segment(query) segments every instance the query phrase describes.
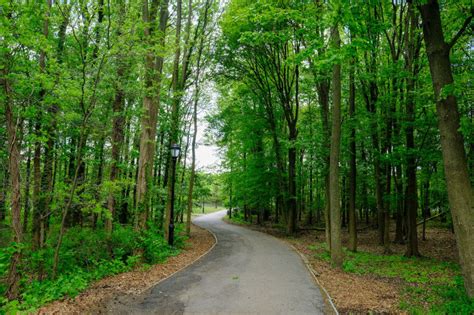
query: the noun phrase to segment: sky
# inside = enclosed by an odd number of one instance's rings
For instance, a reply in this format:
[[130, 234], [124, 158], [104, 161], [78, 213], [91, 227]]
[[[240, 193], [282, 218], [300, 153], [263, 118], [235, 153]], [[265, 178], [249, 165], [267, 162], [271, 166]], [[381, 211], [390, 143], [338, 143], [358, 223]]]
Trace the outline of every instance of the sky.
[[201, 106], [201, 110], [198, 114], [198, 130], [197, 137], [196, 160], [196, 165], [198, 170], [204, 170], [210, 172], [218, 172], [220, 168], [221, 161], [221, 157], [219, 156], [218, 147], [214, 145], [206, 145], [206, 131], [208, 124], [206, 120], [206, 116], [216, 108], [216, 103], [218, 97], [211, 83], [207, 91], [207, 97], [205, 97], [203, 101], [207, 103], [206, 106]]
[[208, 145], [204, 144], [205, 135], [205, 131], [207, 127], [207, 123], [203, 116], [198, 121], [198, 126], [197, 143], [198, 145], [196, 151], [196, 157], [197, 169], [209, 170], [210, 171], [219, 167], [221, 160], [217, 149], [219, 149], [214, 145]]

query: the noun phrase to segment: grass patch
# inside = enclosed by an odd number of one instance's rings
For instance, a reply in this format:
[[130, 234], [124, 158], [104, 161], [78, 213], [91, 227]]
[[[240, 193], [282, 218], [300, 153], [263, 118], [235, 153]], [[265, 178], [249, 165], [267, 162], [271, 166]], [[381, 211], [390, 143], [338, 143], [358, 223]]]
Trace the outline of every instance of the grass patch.
[[[401, 280], [402, 286], [400, 308], [412, 314], [474, 314], [474, 299], [470, 299], [465, 292], [460, 268], [458, 264], [427, 258], [408, 258], [402, 255], [382, 255], [365, 252], [354, 253], [346, 250], [343, 268], [345, 272], [361, 275], [370, 275]], [[325, 243], [317, 243], [307, 247], [314, 252], [315, 257], [326, 262], [330, 262], [330, 254]]]
[[213, 205], [205, 205], [204, 208], [204, 212], [202, 207], [193, 207], [193, 215], [209, 214], [212, 213], [223, 210], [223, 208], [222, 206], [218, 206], [217, 208]]

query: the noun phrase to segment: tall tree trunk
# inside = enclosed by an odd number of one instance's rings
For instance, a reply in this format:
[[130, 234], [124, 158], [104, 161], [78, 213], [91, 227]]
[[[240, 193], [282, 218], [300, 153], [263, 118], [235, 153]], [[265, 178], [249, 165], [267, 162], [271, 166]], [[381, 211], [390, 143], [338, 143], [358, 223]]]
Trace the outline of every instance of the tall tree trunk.
[[[384, 151], [385, 155], [390, 157], [392, 152], [393, 117], [395, 116], [396, 108], [396, 101], [392, 101], [387, 109], [386, 116], [386, 123]], [[384, 226], [383, 236], [384, 254], [391, 254], [390, 243], [390, 218], [391, 202], [390, 198], [385, 198], [383, 212]], [[385, 166], [385, 196], [392, 196], [392, 164], [389, 158], [384, 162]], [[396, 85], [396, 79], [394, 79], [392, 84]]]
[[[330, 182], [330, 210], [331, 242], [331, 261], [334, 266], [342, 269], [343, 257], [341, 237], [341, 201], [339, 181], [339, 167], [340, 153], [341, 131], [341, 65], [338, 63], [333, 66], [333, 75], [332, 79], [333, 85], [333, 99], [332, 118], [331, 139], [330, 162], [329, 172]], [[340, 40], [338, 27], [336, 24], [331, 31], [331, 39], [334, 50], [339, 50], [340, 46]]]
[[[143, 0], [143, 10], [142, 17], [143, 21], [147, 26], [145, 29], [145, 36], [149, 46], [145, 59], [145, 82], [146, 92], [143, 99], [143, 113], [141, 119], [140, 153], [138, 165], [138, 173], [136, 189], [136, 193], [137, 213], [135, 221], [135, 229], [139, 231], [145, 229], [149, 210], [149, 195], [150, 185], [152, 181], [152, 173], [155, 148], [157, 119], [160, 103], [161, 79], [163, 68], [164, 58], [161, 54], [155, 58], [153, 46], [154, 41], [153, 36], [155, 16], [158, 5], [156, 0], [152, 0], [151, 8], [149, 9], [148, 0]], [[160, 47], [164, 47], [165, 43], [165, 34], [168, 17], [168, 0], [161, 1], [159, 25], [157, 36]]]
[[[378, 238], [380, 246], [384, 244], [384, 216], [383, 187], [382, 180], [383, 174], [380, 163], [380, 144], [378, 130], [376, 106], [378, 95], [378, 90], [377, 85], [374, 79], [369, 80], [369, 92], [364, 91], [364, 94], [366, 102], [367, 110], [371, 115], [371, 136], [374, 155], [373, 160], [374, 171], [376, 203], [377, 212]], [[372, 74], [376, 72], [375, 65], [375, 56], [372, 56], [370, 63], [370, 71]]]
[[313, 157], [314, 159], [312, 152], [310, 153], [309, 170], [309, 177], [308, 181], [309, 187], [308, 186], [309, 194], [309, 202], [308, 219], [307, 223], [312, 226], [314, 219], [314, 198], [313, 177]]
[[[191, 146], [192, 154], [192, 160], [191, 164], [189, 184], [188, 191], [186, 223], [186, 234], [190, 237], [191, 223], [191, 217], [193, 205], [193, 194], [195, 178], [196, 158], [196, 148], [197, 126], [197, 107], [199, 95], [199, 87], [198, 79], [196, 79], [195, 90], [195, 96], [193, 108], [193, 125], [192, 148]], [[199, 77], [199, 67], [198, 72], [197, 77]], [[200, 59], [200, 57], [197, 58]]]
[[[317, 86], [319, 102], [321, 107], [321, 113], [323, 129], [323, 145], [326, 149], [328, 153], [324, 157], [325, 162], [324, 177], [325, 209], [324, 207], [325, 230], [325, 239], [330, 250], [331, 246], [331, 236], [330, 231], [331, 227], [330, 220], [330, 182], [329, 177], [330, 153], [330, 141], [329, 110], [329, 101], [330, 81], [327, 79], [320, 79], [320, 73], [313, 71], [315, 77], [318, 82]], [[325, 13], [325, 1], [316, 0], [315, 3], [318, 13], [321, 15]], [[315, 33], [319, 35], [322, 39], [324, 36], [324, 29], [316, 25]], [[321, 47], [318, 51], [319, 57], [323, 57], [325, 53], [325, 49]], [[327, 73], [323, 73], [322, 77], [326, 77]]]
[[409, 257], [414, 256], [419, 256], [416, 218], [417, 220], [418, 201], [416, 165], [416, 157], [414, 154], [415, 147], [414, 136], [415, 104], [414, 100], [415, 80], [414, 76], [417, 74], [413, 71], [415, 59], [415, 42], [414, 33], [417, 23], [413, 6], [409, 3], [408, 13], [410, 21], [408, 33], [407, 54], [406, 68], [411, 73], [407, 80], [406, 113], [407, 126], [406, 129], [406, 141], [408, 153], [406, 170], [407, 184], [405, 197], [407, 217], [408, 239], [405, 255]]
[[356, 148], [355, 138], [356, 136], [355, 123], [355, 85], [354, 72], [355, 60], [353, 59], [351, 63], [351, 66], [349, 78], [349, 114], [351, 118], [351, 130], [349, 142], [349, 162], [350, 166], [349, 175], [349, 207], [348, 211], [349, 223], [349, 244], [348, 249], [354, 252], [357, 251], [357, 237], [356, 222], [357, 218], [356, 213]]
[[[10, 205], [11, 211], [11, 224], [13, 239], [11, 240], [19, 245], [23, 240], [21, 218], [21, 201], [20, 168], [21, 159], [19, 138], [21, 126], [20, 119], [15, 115], [13, 106], [11, 85], [8, 79], [8, 65], [4, 64], [1, 74], [1, 79], [4, 95], [5, 116], [8, 142], [9, 161], [8, 166], [10, 178], [11, 196], [11, 201]], [[18, 248], [13, 254], [10, 260], [10, 264], [6, 284], [7, 286], [5, 295], [10, 300], [18, 299], [19, 289], [20, 273], [18, 269], [21, 259], [21, 253]], [[3, 57], [6, 64], [10, 58], [7, 52]]]
[[27, 233], [28, 222], [30, 209], [30, 200], [31, 168], [31, 148], [28, 148], [27, 156], [26, 169], [26, 175], [24, 193], [24, 202], [23, 219], [23, 223], [22, 225], [23, 229], [22, 233], [25, 234]]
[[[4, 170], [0, 170], [2, 173], [2, 177], [0, 181], [0, 222], [4, 221], [6, 217], [6, 207], [7, 209], [6, 202], [7, 195], [8, 181], [8, 167], [6, 167], [5, 168]], [[9, 163], [5, 163], [5, 167], [7, 164]]]
[[[171, 113], [171, 123], [169, 147], [174, 143], [179, 143], [180, 105], [180, 101], [181, 95], [179, 70], [181, 49], [180, 51], [182, 8], [182, 0], [177, 0], [176, 21], [175, 48], [172, 77], [172, 89], [173, 95]], [[164, 229], [165, 233], [165, 239], [168, 239], [170, 222], [171, 218], [170, 218], [173, 199], [172, 197], [173, 193], [173, 183], [168, 183], [167, 198], [165, 220], [165, 225]], [[175, 172], [174, 167], [175, 169], [177, 163], [169, 163], [169, 173]], [[174, 176], [171, 180], [177, 180]]]
[[395, 234], [395, 238], [394, 242], [400, 244], [404, 244], [404, 235], [403, 230], [405, 206], [404, 201], [403, 191], [402, 172], [401, 165], [397, 165], [395, 169], [395, 184], [397, 195], [397, 206], [396, 221]]
[[[438, 2], [434, 0], [429, 0], [426, 4], [419, 6], [423, 23], [423, 31], [430, 68], [436, 102], [436, 106], [446, 180], [448, 195], [461, 264], [465, 280], [465, 286], [469, 296], [474, 298], [474, 215], [473, 192], [469, 177], [463, 137], [460, 131], [460, 118], [456, 96], [451, 90], [447, 90], [447, 95], [442, 95], [441, 91], [454, 83], [449, 55], [451, 48], [467, 26], [460, 30], [450, 43], [445, 43]], [[467, 23], [472, 20], [472, 13]]]
[[[329, 111], [329, 92], [330, 86], [329, 81], [324, 81], [319, 83], [317, 88], [319, 101], [321, 105], [321, 112], [323, 129], [324, 145], [328, 152], [330, 151], [330, 144]], [[329, 183], [329, 166], [330, 162], [329, 155], [327, 153], [325, 157], [326, 165], [324, 172], [324, 177], [325, 207], [324, 211], [325, 227], [325, 232], [326, 242], [329, 248], [331, 248], [330, 227], [330, 206]]]
[[187, 210], [186, 233], [189, 237], [190, 234], [191, 222], [191, 216], [193, 205], [193, 192], [195, 179], [196, 159], [196, 150], [197, 128], [197, 108], [199, 100], [200, 88], [201, 60], [204, 47], [204, 34], [207, 27], [209, 2], [207, 0], [204, 14], [203, 31], [201, 35], [198, 50], [196, 65], [196, 75], [194, 85], [193, 115], [193, 123], [192, 152], [192, 161], [190, 173], [189, 186], [188, 191]]
[[[125, 92], [123, 88], [123, 79], [125, 72], [125, 62], [123, 57], [120, 53], [117, 57], [117, 82], [115, 88], [115, 97], [112, 105], [113, 115], [112, 130], [110, 171], [109, 180], [113, 188], [115, 183], [119, 178], [119, 168], [118, 166], [124, 140], [124, 127], [125, 119], [124, 114], [125, 96]], [[107, 200], [107, 206], [109, 213], [105, 222], [106, 231], [110, 235], [112, 231], [114, 217], [116, 210], [116, 192], [112, 189], [109, 193]], [[120, 12], [122, 17], [125, 13], [125, 6], [123, 2], [120, 2]], [[118, 36], [122, 35], [120, 29], [118, 32]]]
[[291, 106], [289, 102], [285, 107], [289, 134], [288, 138], [289, 142], [288, 157], [288, 192], [289, 196], [288, 205], [288, 211], [287, 234], [295, 234], [297, 227], [297, 198], [296, 167], [297, 157], [296, 142], [298, 133], [297, 126], [297, 121], [299, 106], [299, 70], [298, 65], [295, 68], [295, 105]]
[[[43, 174], [41, 174], [40, 166], [41, 160], [41, 144], [39, 141], [35, 143], [34, 160], [34, 195], [34, 209], [35, 215], [33, 219], [33, 247], [39, 250], [43, 249], [45, 242], [45, 220], [49, 208], [48, 204], [50, 190], [48, 189], [47, 180], [52, 178], [53, 153], [54, 139], [51, 134], [55, 132], [54, 117], [50, 117], [54, 112], [55, 105], [48, 105], [46, 110], [48, 120], [51, 119], [51, 123], [45, 126], [47, 141], [44, 151], [44, 163]], [[52, 0], [46, 0], [47, 7], [43, 23], [43, 36], [48, 39], [49, 29], [49, 16], [52, 4]], [[40, 68], [40, 72], [46, 74], [46, 50], [41, 50], [39, 62]], [[46, 91], [43, 82], [40, 92], [40, 101], [42, 106], [44, 106]], [[36, 123], [36, 133], [42, 136], [41, 125], [42, 118], [40, 114]], [[43, 262], [40, 262], [38, 268], [38, 279], [43, 279], [44, 273], [43, 266]]]
[[83, 159], [84, 151], [87, 135], [89, 131], [86, 127], [87, 121], [87, 117], [90, 117], [86, 115], [81, 123], [79, 141], [77, 149], [77, 158], [75, 164], [76, 165], [71, 185], [66, 204], [62, 212], [62, 216], [60, 225], [60, 229], [57, 242], [54, 253], [52, 271], [52, 277], [55, 278], [57, 274], [57, 272], [59, 261], [59, 254], [62, 243], [63, 238], [66, 230], [66, 221], [69, 212], [72, 207], [73, 202], [76, 191], [80, 181], [81, 181], [80, 177], [83, 176], [84, 172], [81, 168], [84, 168], [84, 163]]
[[[33, 249], [40, 249], [42, 244], [40, 235], [42, 230], [40, 228], [41, 224], [43, 215], [39, 204], [41, 189], [41, 144], [39, 140], [36, 140], [34, 145], [33, 168], [33, 210], [32, 227], [32, 231]], [[40, 117], [36, 117], [35, 130], [35, 134], [39, 135], [41, 126], [40, 123]]]
[[[365, 209], [365, 222], [368, 226], [369, 222], [369, 213], [368, 194], [367, 179], [364, 177], [361, 178], [361, 182], [362, 199], [361, 201], [362, 205], [362, 209]], [[366, 165], [367, 163], [366, 155], [366, 151], [363, 145], [362, 144], [361, 151], [361, 158], [362, 164]]]
[[294, 234], [296, 230], [297, 210], [297, 206], [296, 193], [297, 195], [296, 186], [296, 150], [295, 146], [296, 134], [296, 129], [290, 127], [290, 133], [289, 137], [290, 147], [288, 150], [288, 191], [289, 195], [288, 204], [288, 211], [287, 234]]
[[429, 169], [425, 174], [425, 180], [422, 187], [423, 189], [422, 193], [423, 199], [423, 210], [422, 208], [423, 214], [423, 229], [422, 238], [425, 242], [426, 238], [426, 220], [431, 216], [430, 213], [430, 203], [429, 205], [430, 195], [429, 191], [430, 187], [430, 178]]
[[[185, 176], [187, 172], [187, 159], [190, 145], [191, 137], [191, 125], [193, 124], [192, 119], [188, 125], [190, 127], [185, 127], [186, 141], [185, 147], [183, 152], [180, 157], [180, 160], [182, 160], [182, 166], [180, 182], [179, 188], [178, 205], [179, 222], [184, 224], [184, 207], [183, 202], [184, 194], [184, 188]], [[178, 222], [178, 215], [175, 219], [175, 222]]]

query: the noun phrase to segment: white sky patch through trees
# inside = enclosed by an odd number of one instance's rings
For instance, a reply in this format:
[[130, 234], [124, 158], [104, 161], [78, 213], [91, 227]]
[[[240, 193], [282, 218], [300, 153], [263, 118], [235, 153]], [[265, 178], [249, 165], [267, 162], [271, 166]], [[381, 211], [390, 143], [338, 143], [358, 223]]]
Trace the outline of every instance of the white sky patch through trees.
[[218, 97], [218, 95], [211, 82], [209, 82], [206, 87], [204, 93], [205, 95], [201, 96], [199, 100], [198, 117], [198, 130], [197, 137], [196, 160], [196, 169], [207, 172], [215, 173], [219, 172], [221, 165], [221, 158], [217, 146], [206, 141], [207, 137], [206, 136], [208, 125], [206, 118], [207, 115], [214, 111], [217, 106], [216, 104]]

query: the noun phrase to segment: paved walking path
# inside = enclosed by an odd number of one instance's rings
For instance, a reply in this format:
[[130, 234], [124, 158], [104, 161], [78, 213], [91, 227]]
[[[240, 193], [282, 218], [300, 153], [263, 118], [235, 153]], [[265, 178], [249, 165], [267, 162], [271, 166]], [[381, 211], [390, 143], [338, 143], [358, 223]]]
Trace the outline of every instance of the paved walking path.
[[108, 307], [111, 314], [200, 314], [204, 315], [219, 314], [322, 314], [324, 310], [324, 303], [319, 289], [299, 256], [283, 242], [266, 234], [226, 223], [222, 220], [225, 210], [196, 218], [193, 223], [210, 230], [216, 235], [218, 242], [214, 249], [195, 264], [176, 274], [135, 298], [120, 299]]

